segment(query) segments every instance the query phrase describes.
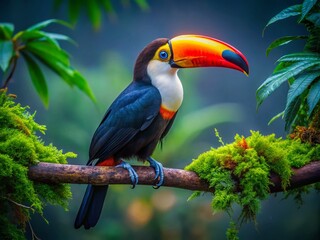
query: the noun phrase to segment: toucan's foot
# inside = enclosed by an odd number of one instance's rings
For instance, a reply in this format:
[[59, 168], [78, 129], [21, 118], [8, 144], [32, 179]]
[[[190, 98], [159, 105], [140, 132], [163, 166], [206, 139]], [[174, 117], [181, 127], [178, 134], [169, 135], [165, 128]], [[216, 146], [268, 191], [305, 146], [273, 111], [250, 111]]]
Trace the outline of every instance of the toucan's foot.
[[132, 183], [132, 188], [136, 188], [135, 187], [138, 182], [138, 175], [131, 165], [128, 163], [123, 161], [118, 165], [115, 167], [120, 167], [126, 169], [129, 173], [130, 178]]
[[155, 160], [151, 157], [148, 157], [147, 160], [150, 164], [150, 166], [154, 168], [155, 172], [155, 178], [154, 178], [155, 180], [159, 178], [159, 182], [154, 186], [155, 189], [156, 187], [156, 189], [163, 185], [164, 181], [164, 176], [163, 165], [159, 162]]

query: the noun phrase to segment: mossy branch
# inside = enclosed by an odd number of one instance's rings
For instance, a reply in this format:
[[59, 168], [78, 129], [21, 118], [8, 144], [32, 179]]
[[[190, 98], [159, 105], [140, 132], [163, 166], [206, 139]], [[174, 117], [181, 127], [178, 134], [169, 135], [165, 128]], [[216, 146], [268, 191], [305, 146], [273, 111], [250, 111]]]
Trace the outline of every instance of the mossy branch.
[[[29, 168], [29, 178], [35, 181], [47, 183], [62, 183], [85, 184], [94, 184], [98, 185], [111, 184], [131, 184], [129, 175], [127, 171], [121, 168], [109, 167], [99, 167], [79, 165], [40, 163]], [[210, 192], [215, 192], [205, 181], [201, 180], [195, 172], [178, 169], [168, 168], [164, 168], [165, 181], [163, 186], [179, 188], [190, 190], [194, 190]], [[287, 190], [292, 189], [314, 183], [320, 182], [320, 161], [314, 161], [298, 169], [293, 169], [294, 174], [292, 176]], [[151, 167], [141, 166], [133, 166], [139, 176], [139, 184], [144, 185], [152, 185], [156, 182], [153, 180], [155, 176], [154, 171]], [[280, 177], [274, 174], [271, 174], [271, 181], [273, 184], [270, 188], [270, 193], [283, 191]]]

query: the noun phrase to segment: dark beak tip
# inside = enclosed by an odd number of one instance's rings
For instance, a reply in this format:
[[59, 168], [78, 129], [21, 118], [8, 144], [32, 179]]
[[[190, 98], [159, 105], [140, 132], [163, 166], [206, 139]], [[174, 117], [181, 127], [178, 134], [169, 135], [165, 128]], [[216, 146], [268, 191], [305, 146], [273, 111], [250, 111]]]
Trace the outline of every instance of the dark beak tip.
[[249, 75], [249, 67], [247, 61], [240, 55], [230, 50], [224, 50], [222, 53], [222, 57], [229, 62], [230, 62], [241, 68], [246, 75]]

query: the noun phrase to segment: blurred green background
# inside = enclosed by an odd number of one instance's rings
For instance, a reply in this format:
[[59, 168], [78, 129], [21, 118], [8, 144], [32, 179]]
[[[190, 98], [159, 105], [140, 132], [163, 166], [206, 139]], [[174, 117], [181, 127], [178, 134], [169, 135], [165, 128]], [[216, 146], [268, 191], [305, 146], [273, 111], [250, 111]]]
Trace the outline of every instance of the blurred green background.
[[[78, 153], [78, 158], [70, 160], [70, 164], [86, 164], [89, 144], [93, 133], [110, 103], [132, 79], [133, 66], [137, 55], [147, 43], [158, 37], [173, 37], [177, 35], [189, 33], [207, 35], [220, 39], [236, 47], [247, 57], [250, 67], [250, 74], [249, 78], [238, 72], [227, 69], [186, 69], [179, 72], [185, 91], [185, 99], [172, 130], [164, 141], [163, 148], [156, 151], [154, 157], [168, 167], [182, 168], [188, 164], [202, 152], [212, 147], [218, 147], [219, 143], [212, 128], [217, 127], [225, 143], [231, 142], [236, 133], [248, 135], [250, 129], [257, 130], [264, 134], [276, 133], [278, 137], [285, 136], [284, 123], [280, 120], [275, 121], [271, 126], [267, 126], [268, 121], [276, 114], [283, 110], [286, 96], [285, 86], [268, 99], [257, 112], [254, 92], [272, 72], [276, 60], [284, 54], [301, 50], [303, 44], [298, 42], [276, 50], [266, 57], [265, 50], [271, 41], [284, 35], [304, 34], [304, 28], [296, 23], [296, 19], [290, 19], [270, 27], [262, 38], [262, 30], [270, 18], [286, 7], [301, 2], [288, 0], [279, 1], [275, 0], [216, 1], [208, 0], [196, 1], [148, 0], [148, 8], [143, 9], [134, 2], [129, 0], [111, 2], [115, 10], [113, 14], [103, 14], [100, 29], [94, 29], [83, 11], [73, 30], [54, 26], [49, 27], [47, 31], [60, 32], [70, 36], [77, 42], [77, 46], [67, 43], [62, 44], [72, 55], [72, 63], [87, 79], [97, 98], [96, 106], [83, 93], [69, 87], [48, 70], [47, 74], [50, 98], [49, 109], [44, 108], [31, 83], [24, 63], [20, 62], [8, 92], [17, 94], [19, 103], [30, 106], [30, 112], [37, 111], [36, 119], [39, 123], [47, 125], [48, 131], [42, 138], [48, 143], [52, 143], [65, 151], [72, 151]], [[212, 213], [210, 205], [211, 194], [206, 194], [189, 202], [190, 191], [162, 187], [158, 190], [145, 186], [138, 186], [133, 190], [128, 186], [111, 186], [109, 190], [102, 215], [96, 227], [88, 231], [73, 229], [73, 222], [85, 190], [85, 185], [72, 185], [73, 196], [67, 213], [62, 208], [49, 206], [44, 213], [50, 224], [48, 226], [40, 216], [34, 216], [32, 222], [33, 230], [42, 239], [224, 239], [229, 220], [227, 213]], [[252, 223], [244, 224], [240, 232], [240, 239], [320, 239], [320, 195], [313, 192], [306, 196], [304, 205], [298, 208], [292, 199], [283, 200], [283, 194], [271, 195], [269, 199], [263, 202], [261, 212], [257, 218], [257, 226]], [[68, 20], [68, 4], [63, 1], [61, 7], [54, 11], [54, 1], [26, 0], [1, 0], [0, 5], [0, 22], [12, 22], [19, 31], [35, 23], [52, 18]], [[234, 212], [239, 214], [239, 209], [235, 205]]]

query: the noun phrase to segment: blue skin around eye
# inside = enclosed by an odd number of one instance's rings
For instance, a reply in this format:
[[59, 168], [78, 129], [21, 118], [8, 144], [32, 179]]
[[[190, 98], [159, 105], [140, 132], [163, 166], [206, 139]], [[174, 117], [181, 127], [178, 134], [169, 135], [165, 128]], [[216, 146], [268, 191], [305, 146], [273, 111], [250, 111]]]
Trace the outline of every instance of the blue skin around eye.
[[164, 51], [161, 51], [159, 54], [160, 58], [165, 59], [168, 57], [168, 53]]

